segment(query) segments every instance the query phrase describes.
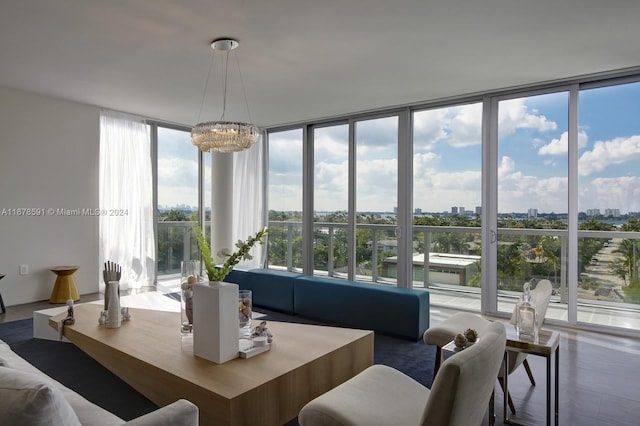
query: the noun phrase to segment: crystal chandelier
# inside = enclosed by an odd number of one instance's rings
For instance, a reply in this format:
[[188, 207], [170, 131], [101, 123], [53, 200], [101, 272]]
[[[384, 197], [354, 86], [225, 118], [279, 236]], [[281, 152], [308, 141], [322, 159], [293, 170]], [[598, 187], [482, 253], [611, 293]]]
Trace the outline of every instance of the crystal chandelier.
[[[211, 121], [198, 123], [191, 129], [191, 136], [192, 144], [196, 146], [203, 152], [214, 151], [226, 153], [242, 151], [251, 147], [259, 139], [259, 131], [257, 127], [252, 124], [236, 121], [225, 121], [227, 83], [228, 59], [230, 51], [238, 47], [239, 41], [232, 39], [218, 39], [211, 42], [211, 47], [214, 51], [218, 50], [226, 53], [225, 57], [223, 89], [223, 107], [222, 116], [219, 121]], [[211, 67], [206, 81], [208, 86]], [[200, 110], [202, 110], [202, 103]]]

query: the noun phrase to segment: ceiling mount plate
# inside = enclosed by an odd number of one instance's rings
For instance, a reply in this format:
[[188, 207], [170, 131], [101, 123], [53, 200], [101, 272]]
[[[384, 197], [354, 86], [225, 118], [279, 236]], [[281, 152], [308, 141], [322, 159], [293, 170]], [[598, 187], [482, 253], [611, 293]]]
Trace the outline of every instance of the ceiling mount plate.
[[238, 47], [239, 43], [237, 40], [228, 38], [215, 39], [211, 44], [211, 48], [214, 50], [225, 51], [229, 51], [234, 49]]

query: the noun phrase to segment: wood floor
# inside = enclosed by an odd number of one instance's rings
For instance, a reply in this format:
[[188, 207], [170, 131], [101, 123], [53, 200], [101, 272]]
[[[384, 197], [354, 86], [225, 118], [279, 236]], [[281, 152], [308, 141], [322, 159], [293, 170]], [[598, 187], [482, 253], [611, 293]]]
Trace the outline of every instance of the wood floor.
[[[560, 407], [559, 425], [593, 426], [627, 426], [640, 425], [640, 340], [636, 339], [562, 328], [555, 328], [561, 332], [560, 355]], [[529, 355], [528, 359], [538, 385], [531, 386], [524, 370], [520, 368], [509, 376], [509, 388], [518, 413], [512, 419], [529, 424], [543, 425], [545, 421], [546, 387], [546, 363], [544, 358]], [[33, 311], [53, 307], [48, 301], [8, 307], [6, 313], [0, 315], [0, 322], [8, 322], [32, 317]], [[432, 307], [431, 319], [433, 325], [455, 312], [444, 308]], [[496, 386], [496, 404], [497, 424], [502, 424], [502, 392]], [[102, 294], [82, 295], [81, 302], [87, 302], [102, 299]], [[488, 424], [487, 418], [483, 424]]]

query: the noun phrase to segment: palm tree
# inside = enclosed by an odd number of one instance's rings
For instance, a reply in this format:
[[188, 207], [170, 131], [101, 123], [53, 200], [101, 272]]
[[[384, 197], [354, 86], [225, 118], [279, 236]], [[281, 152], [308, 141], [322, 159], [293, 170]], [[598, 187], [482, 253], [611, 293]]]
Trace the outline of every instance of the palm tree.
[[638, 247], [638, 243], [637, 240], [623, 239], [619, 247], [612, 252], [617, 253], [621, 253], [624, 257], [624, 264], [627, 269], [627, 275], [632, 282], [638, 275], [638, 266], [636, 260], [636, 255]]

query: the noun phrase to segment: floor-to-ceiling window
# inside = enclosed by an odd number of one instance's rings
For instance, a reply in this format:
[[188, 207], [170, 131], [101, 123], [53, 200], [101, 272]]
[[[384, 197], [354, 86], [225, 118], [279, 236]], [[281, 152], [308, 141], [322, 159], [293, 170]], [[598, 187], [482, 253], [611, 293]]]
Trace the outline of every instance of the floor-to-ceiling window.
[[200, 168], [198, 162], [199, 150], [191, 144], [190, 133], [184, 130], [160, 126], [156, 126], [157, 132], [157, 206], [158, 228], [157, 244], [158, 276], [180, 273], [181, 260], [199, 259], [197, 244], [192, 231], [193, 223], [192, 218], [197, 217], [199, 213], [199, 194], [198, 185]]
[[[498, 207], [497, 290], [499, 311], [511, 312], [517, 300], [514, 296], [521, 294], [524, 282], [535, 282], [541, 279], [550, 279], [555, 292], [566, 302], [566, 244], [568, 220], [568, 91], [519, 97], [500, 101], [498, 108], [498, 182], [497, 195]], [[548, 314], [566, 320], [566, 308], [562, 312]]]
[[480, 277], [481, 241], [481, 200], [482, 178], [481, 174], [482, 120], [482, 103], [469, 104], [415, 111], [413, 115], [413, 188], [414, 224], [413, 241], [414, 253], [412, 261], [413, 283], [415, 288], [430, 287], [434, 293], [434, 301], [441, 294], [450, 299], [460, 292], [475, 302], [479, 310], [481, 281]]
[[577, 309], [577, 321], [606, 326], [611, 325], [611, 310], [624, 317], [628, 313], [629, 318], [623, 326], [634, 328], [638, 323], [633, 317], [640, 303], [640, 279], [638, 275], [640, 252], [640, 82], [619, 85], [587, 88], [579, 92], [579, 119], [578, 196], [580, 229], [578, 244], [578, 261], [579, 275], [577, 291], [578, 305], [597, 309]]
[[398, 261], [398, 241], [395, 231], [397, 222], [398, 148], [398, 116], [390, 117], [368, 119], [355, 122], [355, 167], [356, 171], [355, 202], [356, 207], [355, 218], [356, 226], [355, 249], [355, 274], [358, 280], [376, 282], [380, 281], [395, 284], [397, 276], [395, 268], [386, 266]]
[[348, 244], [348, 233], [349, 155], [349, 128], [347, 124], [333, 125], [313, 128], [314, 165], [313, 180], [313, 203], [314, 207], [313, 218], [313, 269], [315, 273], [333, 276], [347, 277], [348, 271], [347, 256]]
[[302, 272], [302, 222], [303, 200], [303, 139], [302, 128], [269, 133], [268, 182], [269, 221], [269, 234], [268, 265], [275, 267], [279, 267]]

